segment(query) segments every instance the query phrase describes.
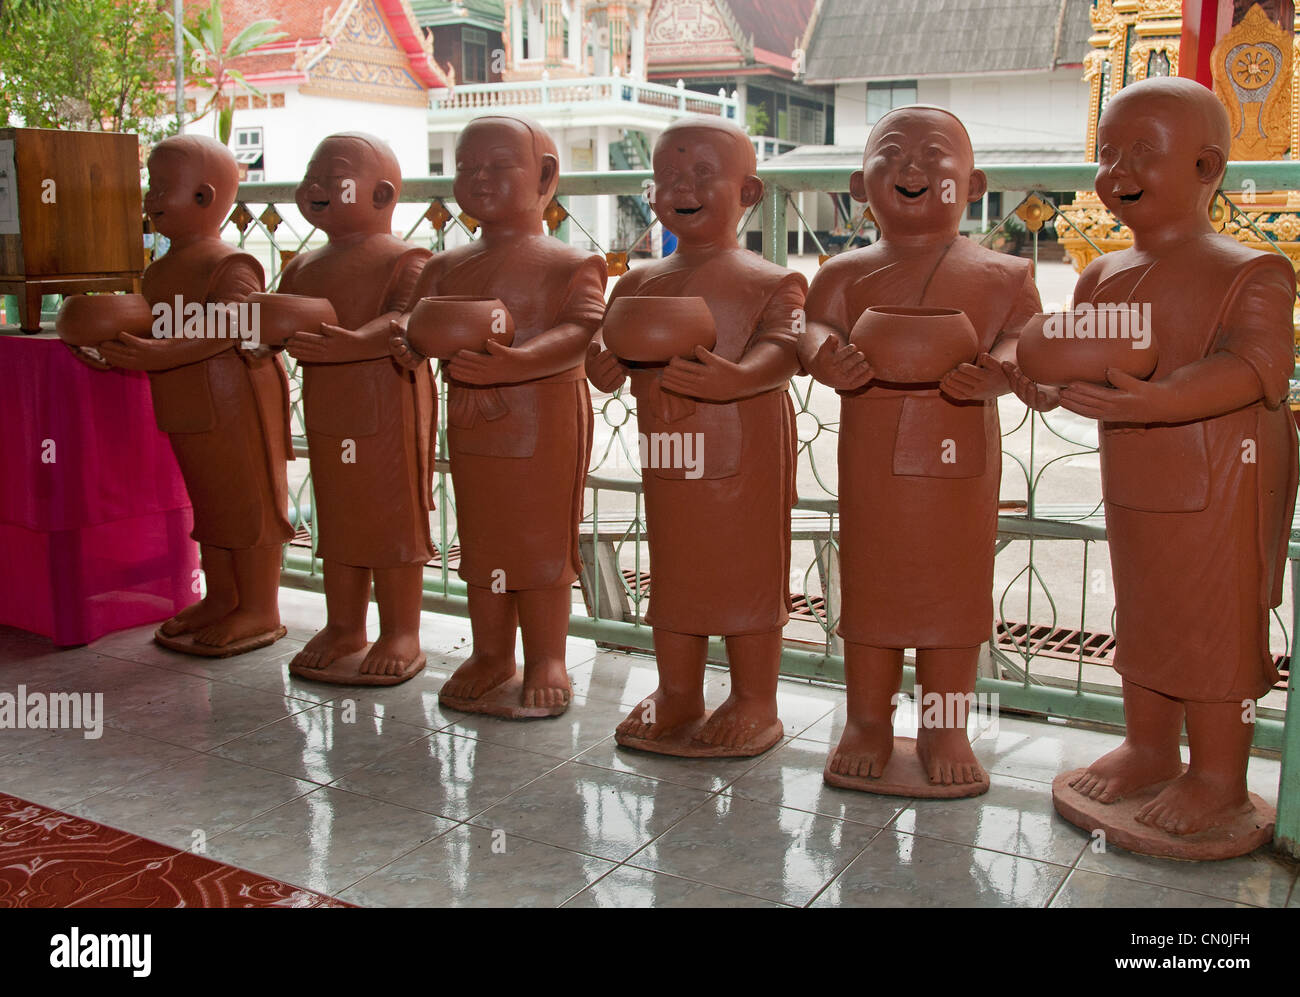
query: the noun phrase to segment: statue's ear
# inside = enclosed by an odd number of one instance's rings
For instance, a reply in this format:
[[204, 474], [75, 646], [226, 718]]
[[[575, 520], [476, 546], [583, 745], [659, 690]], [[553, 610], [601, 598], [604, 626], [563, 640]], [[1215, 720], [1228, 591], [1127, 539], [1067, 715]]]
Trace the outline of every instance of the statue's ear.
[[863, 170], [860, 169], [853, 172], [850, 178], [849, 187], [850, 193], [853, 199], [862, 203], [866, 203], [867, 199], [865, 184], [865, 176]]
[[1226, 162], [1222, 150], [1213, 146], [1207, 146], [1201, 150], [1195, 164], [1199, 180], [1203, 183], [1212, 184], [1217, 184], [1225, 168]]
[[541, 158], [540, 179], [538, 193], [543, 195], [549, 192], [558, 175], [558, 159], [554, 154], [544, 153]]
[[195, 202], [201, 207], [206, 207], [215, 201], [215, 189], [211, 184], [203, 183], [195, 190]]
[[740, 187], [740, 201], [743, 206], [749, 207], [759, 202], [763, 196], [764, 188], [763, 180], [754, 175], [748, 175]]
[[385, 208], [394, 202], [396, 197], [396, 190], [393, 184], [386, 180], [380, 180], [376, 184], [372, 194], [372, 204], [377, 209]]
[[988, 183], [986, 174], [982, 170], [974, 169], [969, 177], [968, 190], [968, 202], [974, 202], [983, 198], [988, 189]]

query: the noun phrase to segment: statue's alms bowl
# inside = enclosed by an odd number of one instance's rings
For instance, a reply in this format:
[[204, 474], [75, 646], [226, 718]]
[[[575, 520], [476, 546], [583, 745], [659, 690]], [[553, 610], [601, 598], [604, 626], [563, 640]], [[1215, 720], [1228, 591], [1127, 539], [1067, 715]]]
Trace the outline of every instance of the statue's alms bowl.
[[963, 363], [975, 362], [979, 348], [978, 338], [966, 314], [960, 310], [930, 307], [878, 306], [863, 311], [851, 333], [850, 342], [859, 348], [872, 368], [874, 380], [900, 384], [937, 383], [952, 369]]
[[55, 331], [62, 340], [72, 346], [94, 348], [105, 342], [115, 339], [123, 332], [140, 337], [150, 337], [152, 329], [153, 318], [150, 305], [144, 295], [129, 293], [125, 294], [77, 294], [66, 297], [55, 319]]
[[411, 313], [406, 330], [406, 337], [412, 348], [424, 356], [447, 361], [463, 350], [479, 353], [485, 352], [488, 341], [494, 341], [506, 346], [513, 345], [515, 330], [514, 320], [500, 299], [469, 296], [433, 296], [420, 299]]
[[1073, 312], [1038, 313], [1022, 328], [1017, 347], [1016, 363], [1026, 378], [1045, 386], [1064, 386], [1074, 382], [1107, 383], [1106, 370], [1116, 369], [1141, 379], [1149, 378], [1158, 364], [1158, 350], [1150, 326], [1138, 304], [1076, 308]]
[[258, 338], [260, 345], [276, 347], [283, 346], [287, 340], [297, 332], [318, 332], [322, 324], [336, 325], [338, 320], [335, 308], [327, 298], [284, 293], [259, 293], [249, 295], [249, 305], [257, 308]]
[[613, 300], [604, 316], [603, 337], [605, 346], [624, 362], [651, 364], [666, 363], [677, 357], [693, 360], [696, 347], [701, 346], [712, 351], [717, 341], [714, 319], [703, 297], [629, 296]]

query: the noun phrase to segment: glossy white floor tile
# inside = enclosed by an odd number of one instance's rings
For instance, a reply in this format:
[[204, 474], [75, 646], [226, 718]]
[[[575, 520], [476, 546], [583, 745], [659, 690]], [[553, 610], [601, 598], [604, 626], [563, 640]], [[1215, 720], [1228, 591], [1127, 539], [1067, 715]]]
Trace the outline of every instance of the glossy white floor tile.
[[[1090, 838], [1054, 814], [1050, 780], [1064, 769], [1086, 764], [1118, 743], [1119, 735], [1003, 714], [992, 731], [972, 726], [975, 751], [993, 776], [989, 794], [972, 800], [922, 801], [833, 789], [822, 782], [822, 769], [845, 721], [842, 689], [801, 681], [783, 680], [778, 703], [787, 738], [762, 757], [745, 759], [681, 759], [621, 749], [613, 729], [658, 683], [653, 657], [601, 650], [584, 638], [567, 642], [574, 703], [563, 717], [521, 723], [441, 709], [437, 691], [470, 651], [468, 621], [425, 613], [421, 629], [428, 665], [416, 680], [391, 688], [346, 688], [290, 678], [286, 664], [323, 622], [323, 597], [285, 589], [281, 603], [289, 638], [230, 661], [182, 656], [152, 643], [153, 626], [112, 634], [83, 649], [60, 650], [39, 638], [0, 628], [0, 690], [103, 692], [105, 725], [98, 740], [72, 730], [0, 729], [0, 789], [14, 794], [361, 905], [398, 906], [742, 907], [747, 906], [1299, 906], [1296, 867], [1265, 850], [1230, 862], [1197, 865], [1092, 850]], [[1277, 761], [1254, 759], [1250, 788], [1275, 800]], [[731, 691], [726, 669], [708, 669], [705, 701], [716, 707]], [[913, 710], [904, 702], [897, 726], [906, 734], [914, 725]]]

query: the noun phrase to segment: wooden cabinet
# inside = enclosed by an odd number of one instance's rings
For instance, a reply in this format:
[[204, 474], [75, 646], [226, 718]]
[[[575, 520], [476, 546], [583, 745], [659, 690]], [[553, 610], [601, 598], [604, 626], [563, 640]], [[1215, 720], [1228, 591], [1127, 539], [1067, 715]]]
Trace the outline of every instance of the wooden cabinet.
[[144, 263], [140, 169], [137, 137], [132, 134], [13, 128], [0, 130], [0, 292], [18, 295], [21, 327], [31, 332], [39, 327], [42, 294], [138, 289]]

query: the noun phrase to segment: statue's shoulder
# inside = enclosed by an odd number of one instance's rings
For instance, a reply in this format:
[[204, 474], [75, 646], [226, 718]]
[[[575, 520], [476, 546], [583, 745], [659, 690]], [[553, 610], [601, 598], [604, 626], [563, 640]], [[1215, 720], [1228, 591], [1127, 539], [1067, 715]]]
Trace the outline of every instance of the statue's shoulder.
[[969, 237], [959, 236], [951, 251], [954, 258], [966, 260], [984, 269], [991, 270], [1000, 274], [1009, 281], [1020, 283], [1027, 279], [1032, 271], [1033, 265], [1031, 260], [1018, 256], [1001, 252], [982, 245]]
[[819, 290], [832, 289], [838, 286], [844, 287], [890, 263], [889, 255], [878, 242], [869, 245], [842, 252], [830, 258], [819, 268], [812, 281], [812, 286]]
[[1218, 267], [1236, 272], [1247, 270], [1262, 272], [1275, 271], [1294, 281], [1295, 271], [1290, 259], [1281, 253], [1253, 248], [1225, 234], [1217, 233], [1200, 241], [1198, 248], [1199, 254], [1211, 261]]

